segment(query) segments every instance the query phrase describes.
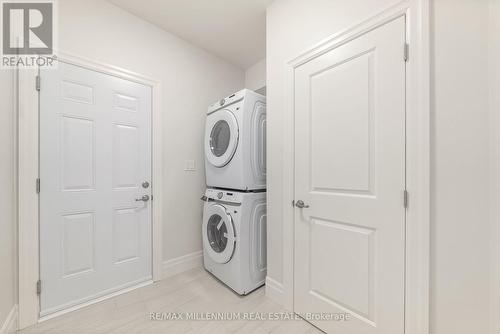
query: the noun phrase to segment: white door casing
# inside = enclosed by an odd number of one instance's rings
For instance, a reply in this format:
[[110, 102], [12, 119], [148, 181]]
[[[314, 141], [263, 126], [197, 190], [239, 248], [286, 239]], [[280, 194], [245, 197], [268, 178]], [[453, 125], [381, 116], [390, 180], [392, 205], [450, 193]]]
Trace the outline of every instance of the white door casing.
[[41, 70], [43, 88], [40, 93], [40, 177], [41, 181], [40, 206], [40, 276], [43, 287], [40, 304], [42, 316], [53, 313], [151, 279], [151, 202], [135, 201], [145, 195], [151, 196], [151, 186], [143, 188], [143, 181], [151, 182], [151, 87], [77, 66], [59, 62], [57, 70]]
[[311, 207], [295, 210], [294, 311], [300, 313], [349, 313], [348, 321], [311, 321], [326, 332], [351, 333], [404, 333], [405, 259], [405, 211], [403, 197], [405, 186], [405, 17], [401, 16], [387, 23], [298, 66], [294, 71], [295, 145], [295, 199], [303, 201]]

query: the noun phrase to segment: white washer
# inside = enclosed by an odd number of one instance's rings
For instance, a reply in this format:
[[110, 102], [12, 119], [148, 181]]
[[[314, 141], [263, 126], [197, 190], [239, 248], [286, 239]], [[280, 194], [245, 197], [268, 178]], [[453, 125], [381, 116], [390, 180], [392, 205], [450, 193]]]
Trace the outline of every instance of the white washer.
[[266, 101], [265, 97], [250, 90], [244, 89], [211, 105], [208, 110], [205, 131], [205, 152], [206, 182], [208, 187], [212, 187], [243, 190], [257, 190], [266, 188]]
[[266, 192], [256, 192], [258, 193], [230, 191], [214, 189], [207, 189], [205, 195], [202, 199], [205, 200], [202, 229], [204, 264], [206, 269], [240, 295], [245, 295], [264, 284], [266, 275]]

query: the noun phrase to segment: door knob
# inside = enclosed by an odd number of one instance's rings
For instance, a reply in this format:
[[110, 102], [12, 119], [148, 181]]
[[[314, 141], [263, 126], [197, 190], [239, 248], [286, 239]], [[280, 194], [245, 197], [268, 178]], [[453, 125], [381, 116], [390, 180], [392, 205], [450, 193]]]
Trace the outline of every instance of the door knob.
[[305, 204], [302, 200], [298, 200], [297, 202], [296, 200], [295, 206], [298, 208], [309, 208], [310, 206]]
[[150, 200], [150, 196], [148, 195], [144, 195], [140, 198], [134, 200], [137, 202], [141, 201], [145, 202], [148, 202]]

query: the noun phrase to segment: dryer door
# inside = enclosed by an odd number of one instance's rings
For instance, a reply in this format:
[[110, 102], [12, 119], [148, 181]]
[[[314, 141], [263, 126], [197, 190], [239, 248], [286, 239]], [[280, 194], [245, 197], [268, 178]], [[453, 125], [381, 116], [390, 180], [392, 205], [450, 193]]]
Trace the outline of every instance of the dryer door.
[[205, 152], [208, 162], [217, 167], [222, 167], [228, 164], [232, 158], [236, 150], [238, 143], [239, 132], [238, 125], [236, 118], [231, 111], [223, 109], [215, 112], [207, 117], [205, 136]]
[[212, 260], [222, 264], [230, 261], [234, 252], [236, 240], [235, 231], [232, 219], [223, 206], [215, 203], [207, 208], [203, 224], [203, 240], [204, 248]]

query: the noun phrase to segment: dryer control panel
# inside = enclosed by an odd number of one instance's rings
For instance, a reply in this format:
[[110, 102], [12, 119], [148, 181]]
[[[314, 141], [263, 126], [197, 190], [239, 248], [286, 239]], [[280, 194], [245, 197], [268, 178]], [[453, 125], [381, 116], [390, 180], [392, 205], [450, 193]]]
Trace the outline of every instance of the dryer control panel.
[[242, 90], [237, 92], [214, 103], [209, 106], [207, 114], [210, 114], [222, 108], [228, 107], [229, 106], [244, 99], [246, 94], [250, 94], [248, 89], [244, 89]]
[[242, 203], [242, 199], [243, 193], [235, 191], [224, 190], [218, 189], [207, 189], [205, 195], [207, 201], [218, 201], [226, 203], [233, 203], [236, 205], [238, 205]]

